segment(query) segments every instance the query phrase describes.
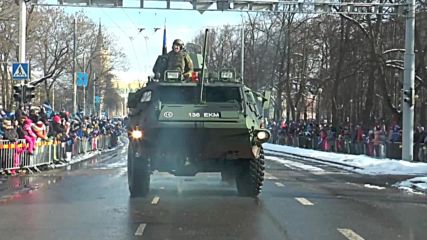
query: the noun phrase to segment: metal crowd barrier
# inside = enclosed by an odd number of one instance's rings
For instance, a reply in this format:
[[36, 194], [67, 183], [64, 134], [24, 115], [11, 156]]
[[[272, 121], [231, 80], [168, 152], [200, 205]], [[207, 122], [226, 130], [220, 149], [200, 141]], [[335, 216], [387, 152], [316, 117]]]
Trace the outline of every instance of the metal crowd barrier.
[[29, 157], [25, 155], [27, 146], [25, 142], [25, 140], [18, 140], [14, 142], [11, 142], [7, 140], [0, 140], [0, 171], [7, 170], [13, 170], [21, 168], [21, 166], [26, 165], [24, 164], [29, 164]]
[[27, 156], [30, 160], [29, 164], [23, 166], [30, 167], [38, 167], [42, 165], [49, 164], [51, 164], [51, 155], [52, 149], [51, 145], [53, 144], [53, 141], [43, 141], [39, 139], [36, 143], [36, 147], [35, 148], [34, 153], [31, 157], [27, 152], [23, 154]]
[[[332, 152], [358, 155], [362, 154], [379, 158], [402, 159], [402, 142], [394, 142], [384, 141], [377, 143], [372, 142], [370, 143], [363, 142], [359, 143], [354, 143], [349, 139], [345, 139], [341, 141], [333, 140], [328, 140], [328, 149], [325, 149], [318, 137], [295, 136], [289, 135], [277, 137], [276, 144], [285, 145], [309, 149]], [[427, 162], [427, 146], [423, 144], [414, 144], [414, 150], [413, 155], [415, 161], [423, 161]]]
[[92, 151], [106, 149], [112, 147], [111, 142], [111, 135], [100, 135], [100, 136], [89, 138], [77, 138], [71, 141], [63, 142], [52, 140], [45, 141], [39, 139], [35, 144], [35, 148], [33, 154], [30, 155], [28, 151], [28, 144], [22, 139], [18, 140], [15, 142], [11, 142], [7, 140], [0, 140], [0, 173], [4, 171], [33, 168], [38, 170], [38, 167], [45, 165], [50, 165], [56, 163], [69, 161], [71, 157], [72, 157]]

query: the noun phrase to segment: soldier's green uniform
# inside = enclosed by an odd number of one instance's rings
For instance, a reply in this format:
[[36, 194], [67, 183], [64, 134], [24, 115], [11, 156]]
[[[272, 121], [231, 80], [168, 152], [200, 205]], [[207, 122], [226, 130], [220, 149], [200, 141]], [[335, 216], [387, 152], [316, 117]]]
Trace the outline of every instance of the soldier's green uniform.
[[190, 57], [185, 50], [183, 41], [179, 39], [175, 39], [173, 43], [172, 49], [169, 53], [162, 55], [158, 57], [155, 64], [153, 68], [153, 71], [158, 79], [163, 79], [163, 75], [166, 70], [178, 71], [186, 78], [190, 78], [194, 67], [192, 61]]
[[191, 73], [193, 70], [193, 64], [191, 59], [188, 54], [184, 51], [177, 52], [171, 51], [167, 54], [168, 62], [167, 70], [175, 70], [179, 71], [184, 74], [182, 75], [187, 75]]

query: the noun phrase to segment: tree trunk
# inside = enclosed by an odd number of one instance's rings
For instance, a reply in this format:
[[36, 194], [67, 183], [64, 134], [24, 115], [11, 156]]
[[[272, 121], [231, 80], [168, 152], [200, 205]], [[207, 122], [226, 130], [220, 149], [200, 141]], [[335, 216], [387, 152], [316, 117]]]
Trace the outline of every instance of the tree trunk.
[[51, 102], [50, 93], [50, 89], [48, 84], [47, 81], [48, 80], [44, 81], [44, 86], [46, 99], [50, 104]]
[[344, 49], [347, 36], [347, 31], [345, 23], [345, 20], [342, 16], [340, 19], [340, 30], [341, 30], [340, 34], [339, 49], [339, 53], [337, 61], [336, 60], [335, 82], [333, 85], [332, 91], [331, 95], [332, 95], [331, 103], [332, 123], [336, 125], [339, 121], [338, 110], [338, 105], [337, 100], [339, 93], [339, 87], [342, 81], [341, 77], [342, 69], [343, 65], [344, 67], [344, 56], [345, 52]]
[[[373, 64], [369, 64], [368, 77], [368, 81], [367, 92], [362, 115], [362, 120], [365, 125], [371, 121], [371, 115], [374, 102], [375, 94], [374, 95], [375, 89], [375, 67]], [[369, 57], [369, 62], [373, 63], [373, 56]]]
[[282, 101], [283, 87], [279, 87], [277, 91], [277, 95], [275, 103], [274, 114], [274, 119], [279, 120], [282, 118], [283, 107], [282, 106]]
[[1, 78], [2, 84], [1, 82], [2, 94], [2, 105], [3, 109], [5, 109], [7, 105], [7, 101], [6, 97], [7, 95], [6, 91], [7, 87], [7, 65], [8, 64], [4, 63], [2, 68], [0, 69], [1, 73]]

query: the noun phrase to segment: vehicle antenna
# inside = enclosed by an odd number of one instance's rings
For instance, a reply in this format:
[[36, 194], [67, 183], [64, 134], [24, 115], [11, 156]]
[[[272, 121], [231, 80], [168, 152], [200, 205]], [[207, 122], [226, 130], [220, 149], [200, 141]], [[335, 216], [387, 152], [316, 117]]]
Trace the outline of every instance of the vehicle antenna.
[[205, 62], [207, 49], [207, 45], [208, 33], [209, 29], [205, 29], [205, 35], [203, 51], [202, 67], [201, 72], [201, 84], [200, 99], [200, 103], [203, 103], [203, 94], [204, 82], [204, 78]]

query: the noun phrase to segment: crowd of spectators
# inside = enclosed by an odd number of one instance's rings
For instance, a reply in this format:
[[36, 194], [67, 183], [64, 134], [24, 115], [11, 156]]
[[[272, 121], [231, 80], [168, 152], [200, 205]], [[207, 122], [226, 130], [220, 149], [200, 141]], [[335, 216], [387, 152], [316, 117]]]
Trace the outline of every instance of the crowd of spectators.
[[[396, 122], [387, 126], [384, 122], [372, 124], [371, 127], [366, 127], [366, 125], [346, 123], [336, 125], [328, 123], [327, 121], [315, 122], [317, 121], [288, 121], [284, 120], [279, 122], [271, 121], [266, 125], [272, 133], [271, 142], [284, 145], [295, 145], [325, 151], [360, 154], [365, 154], [372, 156], [381, 157], [381, 154], [384, 154], [384, 146], [391, 146], [399, 148], [402, 141], [402, 129]], [[415, 159], [425, 159], [418, 154], [427, 144], [427, 133], [423, 126], [417, 126], [414, 135], [414, 147]], [[298, 143], [294, 143], [297, 139]]]
[[[84, 116], [81, 112], [73, 115], [66, 111], [55, 112], [49, 104], [46, 103], [39, 107], [21, 108], [14, 112], [1, 110], [0, 115], [0, 140], [8, 140], [6, 141], [1, 141], [0, 144], [4, 144], [13, 143], [20, 139], [24, 139], [28, 146], [23, 150], [27, 151], [30, 155], [34, 154], [35, 144], [37, 141], [56, 140], [70, 146], [78, 139], [85, 138], [89, 139], [102, 135], [107, 135], [118, 136], [121, 134], [122, 124], [120, 121], [114, 122], [110, 119], [91, 116]], [[113, 147], [117, 141], [112, 144]]]

